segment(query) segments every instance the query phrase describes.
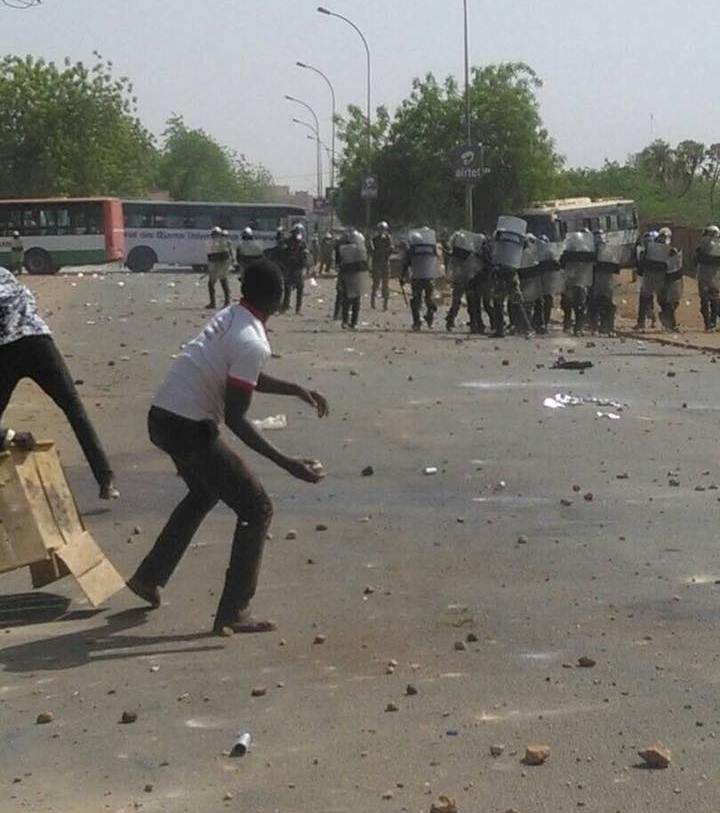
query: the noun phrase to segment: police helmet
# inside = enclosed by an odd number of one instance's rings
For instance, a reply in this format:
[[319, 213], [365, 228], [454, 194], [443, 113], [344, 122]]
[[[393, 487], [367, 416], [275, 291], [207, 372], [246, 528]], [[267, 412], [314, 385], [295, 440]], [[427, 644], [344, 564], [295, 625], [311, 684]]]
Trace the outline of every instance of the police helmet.
[[411, 231], [408, 237], [409, 244], [423, 244], [423, 239], [422, 234], [418, 231]]
[[214, 226], [211, 231], [211, 235], [214, 236], [218, 236], [222, 235], [222, 231], [221, 227], [217, 226]]
[[720, 228], [716, 225], [710, 225], [705, 228], [703, 232], [704, 236], [712, 237], [716, 238], [716, 237], [720, 236]]
[[389, 229], [389, 224], [385, 221], [380, 221], [377, 226], [378, 230], [383, 231], [388, 231]]
[[654, 239], [658, 242], [666, 243], [670, 243], [672, 239], [672, 230], [668, 227], [662, 227], [659, 231], [657, 237]]
[[543, 234], [538, 238], [540, 242], [546, 243], [546, 244], [550, 242], [549, 237], [545, 234]]
[[525, 236], [526, 246], [531, 246], [535, 244], [537, 240], [536, 236], [532, 233], [527, 233]]
[[19, 238], [20, 236], [20, 235], [19, 231], [15, 230], [14, 232], [13, 230], [12, 237], [15, 238]]
[[252, 228], [248, 226], [244, 228], [240, 239], [247, 240], [252, 240], [254, 235]]

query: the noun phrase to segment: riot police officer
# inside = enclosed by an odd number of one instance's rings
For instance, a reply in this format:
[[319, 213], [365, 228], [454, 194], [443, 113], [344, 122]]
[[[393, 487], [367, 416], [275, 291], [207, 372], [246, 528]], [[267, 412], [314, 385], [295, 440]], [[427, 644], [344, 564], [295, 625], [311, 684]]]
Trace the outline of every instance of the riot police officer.
[[324, 235], [321, 241], [320, 248], [320, 258], [319, 275], [329, 274], [333, 268], [334, 262], [335, 242], [332, 234], [328, 231]]
[[381, 221], [377, 227], [377, 231], [371, 241], [370, 250], [372, 265], [372, 277], [371, 308], [375, 310], [378, 291], [382, 292], [383, 310], [387, 312], [390, 293], [389, 289], [390, 273], [390, 257], [394, 248], [389, 226], [386, 221]]
[[402, 274], [403, 283], [409, 276], [411, 283], [411, 298], [410, 305], [413, 321], [413, 330], [419, 331], [422, 325], [421, 308], [424, 298], [426, 309], [424, 319], [428, 327], [432, 328], [437, 307], [434, 301], [434, 281], [438, 275], [438, 263], [437, 238], [434, 230], [426, 226], [420, 229], [411, 231], [409, 235], [406, 256]]
[[264, 251], [260, 242], [256, 240], [252, 228], [248, 226], [243, 231], [236, 250], [237, 269], [241, 279], [244, 274], [245, 269], [253, 262], [261, 259], [264, 255]]
[[647, 249], [655, 240], [660, 232], [651, 230], [644, 233], [636, 248], [636, 259], [637, 275], [640, 280], [638, 300], [638, 316], [634, 330], [645, 330], [647, 318], [650, 316], [652, 327], [655, 327], [655, 316], [654, 299], [661, 296], [664, 280], [664, 269], [652, 267], [647, 263]]
[[[652, 246], [648, 246], [647, 257], [651, 263], [657, 263], [657, 267], [663, 267], [664, 275], [662, 290], [660, 297], [660, 319], [664, 328], [669, 331], [678, 331], [678, 326], [676, 316], [677, 309], [681, 300], [683, 287], [683, 253], [672, 245], [672, 232], [670, 228], [664, 227], [659, 230], [659, 234]], [[663, 248], [662, 254], [658, 249]]]
[[507, 301], [511, 324], [513, 330], [521, 330], [529, 338], [532, 334], [532, 329], [523, 306], [523, 300], [518, 271], [521, 267], [527, 226], [525, 221], [514, 217], [500, 216], [493, 238], [491, 254], [493, 268], [492, 287], [494, 338], [502, 338], [505, 334], [505, 305]]
[[714, 224], [704, 228], [702, 240], [696, 251], [695, 257], [701, 314], [704, 322], [705, 330], [709, 332], [716, 330], [720, 309], [720, 228]]
[[284, 258], [285, 286], [283, 302], [281, 308], [281, 313], [289, 310], [292, 290], [296, 290], [295, 313], [300, 314], [302, 310], [305, 274], [309, 264], [309, 253], [305, 238], [304, 227], [300, 224], [295, 224], [292, 228], [291, 233], [284, 246]]
[[208, 271], [208, 282], [209, 302], [206, 309], [216, 309], [216, 296], [215, 292], [216, 284], [219, 280], [224, 296], [224, 307], [229, 306], [230, 302], [229, 276], [232, 269], [232, 245], [226, 233], [220, 227], [214, 226], [211, 231], [207, 253]]
[[17, 277], [22, 273], [24, 261], [24, 247], [19, 231], [13, 231], [11, 245], [11, 256], [10, 269]]
[[349, 228], [344, 235], [336, 250], [337, 254], [336, 260], [338, 268], [338, 293], [342, 316], [342, 329], [355, 329], [358, 325], [361, 298], [368, 290], [370, 283], [367, 248], [364, 236], [354, 228]]
[[521, 265], [518, 272], [522, 297], [522, 304], [526, 320], [531, 322], [533, 311], [536, 311], [535, 320], [537, 324], [539, 313], [542, 309], [542, 280], [537, 251], [537, 238], [531, 233], [526, 234], [521, 260]]
[[590, 288], [593, 283], [594, 268], [596, 257], [595, 243], [593, 235], [587, 228], [582, 231], [573, 233], [568, 236], [561, 259], [561, 265], [565, 273], [565, 284], [563, 304], [564, 314], [564, 329], [567, 333], [571, 328], [575, 336], [582, 335], [585, 321]]
[[537, 245], [538, 266], [541, 279], [542, 291], [541, 307], [535, 311], [534, 326], [539, 333], [548, 333], [553, 308], [555, 296], [562, 294], [564, 287], [564, 273], [559, 262], [564, 247], [559, 243], [552, 243], [547, 235], [542, 234], [539, 238]]
[[614, 335], [616, 310], [614, 302], [614, 295], [617, 279], [621, 269], [621, 246], [609, 244], [606, 231], [599, 229], [594, 232], [596, 251], [596, 259], [591, 297], [590, 315], [590, 322], [593, 333], [599, 332], [609, 336]]

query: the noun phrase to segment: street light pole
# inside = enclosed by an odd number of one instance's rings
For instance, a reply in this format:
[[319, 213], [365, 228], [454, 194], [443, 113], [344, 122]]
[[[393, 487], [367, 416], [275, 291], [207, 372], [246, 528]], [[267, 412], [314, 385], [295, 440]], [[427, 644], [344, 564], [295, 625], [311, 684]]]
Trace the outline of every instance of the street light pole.
[[[314, 125], [293, 117], [292, 122], [307, 128], [311, 131], [312, 135], [307, 134], [307, 138], [312, 140], [320, 144], [324, 143], [320, 139], [319, 132]], [[319, 181], [320, 185], [322, 181], [322, 175], [321, 156], [320, 152], [316, 148], [316, 178], [320, 179]]]
[[[371, 59], [369, 46], [366, 38], [358, 26], [348, 18], [338, 13], [332, 11], [324, 7], [320, 6], [316, 9], [320, 13], [329, 16], [337, 17], [352, 27], [360, 37], [365, 48], [367, 60], [367, 170], [369, 174], [372, 164], [372, 154], [371, 113]], [[370, 227], [370, 212], [371, 202], [369, 198], [365, 198], [366, 229], [369, 235]]]
[[[464, 67], [465, 77], [465, 111], [466, 137], [468, 147], [472, 144], [471, 114], [470, 99], [469, 56], [468, 21], [468, 4], [467, 0], [463, 0], [464, 12], [464, 49], [465, 63]], [[465, 193], [465, 217], [466, 227], [469, 231], [473, 231], [473, 187], [471, 183], [467, 183]]]
[[295, 97], [286, 94], [285, 99], [288, 101], [301, 105], [309, 111], [313, 117], [315, 123], [317, 138], [316, 150], [317, 154], [317, 165], [318, 169], [317, 182], [317, 197], [322, 198], [322, 178], [320, 168], [321, 163], [320, 142], [320, 131], [318, 118], [313, 108], [305, 102]]
[[[313, 66], [299, 61], [295, 64], [301, 68], [310, 70], [321, 76], [330, 90], [332, 103], [332, 124], [330, 170], [330, 186], [333, 190], [334, 195], [335, 181], [335, 162], [336, 128], [336, 97], [333, 85], [324, 72]], [[333, 200], [330, 207], [331, 231], [334, 229], [334, 219], [335, 205]]]

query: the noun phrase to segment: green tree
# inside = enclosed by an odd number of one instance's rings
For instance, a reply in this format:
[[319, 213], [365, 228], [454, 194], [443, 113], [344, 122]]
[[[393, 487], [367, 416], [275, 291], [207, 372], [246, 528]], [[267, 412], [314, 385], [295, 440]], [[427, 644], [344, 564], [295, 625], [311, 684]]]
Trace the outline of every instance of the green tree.
[[94, 51], [96, 62], [92, 67], [66, 60], [63, 68], [32, 57], [6, 56], [0, 60], [0, 196], [101, 195], [139, 195], [152, 188], [155, 170], [156, 154], [152, 137], [137, 118], [133, 87], [127, 77], [113, 78], [113, 64]]
[[[368, 163], [366, 142], [362, 137], [363, 118], [358, 108], [351, 108], [349, 117], [339, 129], [345, 147], [340, 165], [341, 213], [344, 219], [354, 222], [361, 220], [362, 204], [359, 198], [359, 178], [369, 163], [379, 179], [380, 192], [376, 210], [379, 215], [396, 223], [429, 223], [452, 226], [462, 222], [464, 189], [451, 180], [450, 150], [465, 141], [464, 97], [456, 81], [450, 77], [440, 84], [431, 73], [423, 79], [414, 80], [410, 96], [400, 104], [392, 120], [380, 108], [373, 127], [372, 156]], [[487, 175], [475, 188], [476, 227], [492, 228], [498, 213], [517, 209], [550, 190], [562, 165], [551, 138], [543, 126], [535, 93], [542, 83], [530, 67], [521, 62], [473, 68], [471, 86], [471, 114], [474, 139], [484, 144]]]
[[178, 200], [239, 201], [261, 199], [264, 190], [272, 181], [270, 174], [261, 166], [255, 166], [248, 163], [244, 156], [238, 155], [219, 144], [201, 129], [189, 129], [181, 116], [175, 115], [169, 119], [164, 135], [164, 145], [161, 156], [158, 177], [160, 187], [169, 191], [172, 198]]

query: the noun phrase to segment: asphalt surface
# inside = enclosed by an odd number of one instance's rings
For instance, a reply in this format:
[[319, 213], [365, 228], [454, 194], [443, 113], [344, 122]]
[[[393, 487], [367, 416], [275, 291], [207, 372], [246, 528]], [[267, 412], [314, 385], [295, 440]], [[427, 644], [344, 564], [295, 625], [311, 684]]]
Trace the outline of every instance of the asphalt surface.
[[[707, 811], [720, 809], [718, 777], [720, 572], [717, 549], [720, 471], [717, 449], [720, 385], [715, 357], [634, 340], [510, 339], [501, 342], [440, 331], [413, 335], [398, 292], [388, 315], [362, 311], [368, 326], [349, 334], [328, 319], [335, 282], [324, 280], [311, 291], [304, 318], [278, 317], [271, 322], [274, 358], [266, 370], [322, 389], [331, 401], [332, 415], [321, 423], [302, 403], [256, 395], [253, 417], [287, 414], [288, 427], [269, 436], [290, 453], [321, 458], [328, 476], [321, 486], [304, 485], [238, 445], [273, 496], [276, 511], [254, 610], [280, 622], [276, 634], [222, 639], [208, 635], [229, 551], [234, 516], [219, 506], [203, 525], [156, 612], [145, 612], [126, 590], [95, 612], [69, 577], [28, 598], [29, 578], [24, 570], [3, 575], [0, 603], [0, 780], [3, 811], [250, 811], [254, 813], [410, 811], [426, 812], [441, 793], [455, 798], [460, 812]], [[97, 501], [94, 483], [63, 417], [32, 384], [20, 386], [5, 417], [10, 426], [57, 440], [85, 522], [122, 574], [130, 575], [184, 490], [168, 461], [146, 438], [145, 417], [151, 396], [179, 347], [206, 322], [204, 286], [191, 275], [115, 275], [24, 279], [35, 290], [117, 471], [122, 499], [109, 507]], [[668, 770], [643, 770], [636, 752], [658, 740], [673, 751]], [[543, 402], [559, 393], [617, 401], [623, 408], [588, 403], [551, 410]], [[547, 744], [552, 754], [541, 768], [520, 763], [529, 743]], [[242, 759], [227, 756], [238, 731], [252, 733], [252, 750]], [[595, 364], [584, 373], [550, 369], [558, 355]], [[136, 723], [119, 724], [123, 711], [137, 712]], [[52, 711], [53, 723], [36, 725], [36, 716]], [[575, 666], [581, 656], [597, 661], [592, 669]]]

